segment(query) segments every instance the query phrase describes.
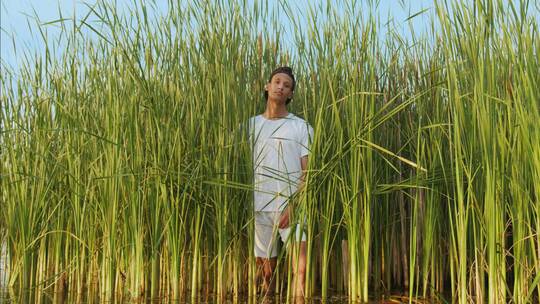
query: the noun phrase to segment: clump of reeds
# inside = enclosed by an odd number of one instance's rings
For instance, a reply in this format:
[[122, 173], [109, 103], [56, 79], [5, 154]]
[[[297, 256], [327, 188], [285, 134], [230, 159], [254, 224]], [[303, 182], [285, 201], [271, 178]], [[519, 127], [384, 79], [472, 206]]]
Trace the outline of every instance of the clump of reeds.
[[[160, 18], [148, 17], [148, 7], [141, 3], [124, 16], [104, 0], [93, 7], [87, 19], [59, 23], [66, 28], [59, 42], [47, 42], [47, 55], [26, 61], [15, 74], [1, 73], [0, 229], [7, 237], [10, 259], [10, 286], [19, 290], [30, 288], [115, 297], [176, 299], [209, 295], [238, 297], [256, 295], [256, 271], [252, 252], [251, 179], [250, 150], [242, 130], [243, 122], [264, 109], [262, 89], [269, 71], [282, 63], [294, 66], [299, 83], [290, 109], [309, 121], [315, 130], [306, 188], [298, 201], [297, 218], [307, 218], [308, 249], [307, 295], [347, 294], [351, 300], [363, 301], [401, 289], [412, 298], [455, 298], [457, 302], [527, 303], [539, 297], [540, 162], [538, 24], [539, 8], [528, 2], [478, 1], [468, 4], [450, 0], [434, 3], [433, 27], [426, 34], [408, 39], [393, 33], [381, 38], [377, 16], [364, 13], [364, 4], [356, 2], [343, 8], [312, 6], [305, 23], [300, 23], [295, 11], [283, 4], [284, 15], [268, 14], [268, 3], [169, 2], [170, 11]], [[281, 294], [290, 291], [285, 254], [280, 257], [278, 284]], [[285, 42], [281, 21], [285, 14], [290, 20], [293, 41]], [[56, 45], [65, 46], [58, 58], [49, 54]], [[83, 28], [96, 34], [95, 39], [85, 39]], [[98, 18], [100, 27], [91, 24], [89, 18]]]

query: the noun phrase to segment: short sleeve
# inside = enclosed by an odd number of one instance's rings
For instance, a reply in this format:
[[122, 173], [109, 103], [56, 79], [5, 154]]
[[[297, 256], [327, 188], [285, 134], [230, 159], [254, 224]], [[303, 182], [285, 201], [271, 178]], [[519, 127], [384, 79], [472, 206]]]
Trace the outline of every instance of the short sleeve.
[[302, 127], [300, 142], [300, 156], [303, 157], [309, 154], [310, 152], [310, 147], [313, 137], [313, 128], [306, 122]]

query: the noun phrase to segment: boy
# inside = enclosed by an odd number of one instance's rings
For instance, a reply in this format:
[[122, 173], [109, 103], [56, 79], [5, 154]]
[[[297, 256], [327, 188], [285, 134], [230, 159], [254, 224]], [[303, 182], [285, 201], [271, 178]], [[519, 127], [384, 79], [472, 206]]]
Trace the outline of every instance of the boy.
[[[287, 111], [287, 105], [291, 100], [296, 83], [291, 67], [279, 67], [271, 73], [269, 81], [265, 86], [266, 110], [260, 115], [253, 117], [249, 120], [250, 140], [253, 151], [254, 186], [255, 236], [255, 250], [256, 262], [263, 275], [263, 293], [275, 293], [275, 280], [272, 279], [277, 260], [276, 236], [278, 231], [282, 241], [286, 244], [293, 240], [288, 240], [291, 231], [290, 222], [292, 207], [288, 205], [289, 198], [303, 186], [309, 151], [309, 143], [314, 131], [307, 122]], [[293, 254], [294, 290], [295, 297], [303, 297], [305, 286], [306, 254], [306, 234], [301, 232], [298, 224], [296, 231], [297, 254]]]

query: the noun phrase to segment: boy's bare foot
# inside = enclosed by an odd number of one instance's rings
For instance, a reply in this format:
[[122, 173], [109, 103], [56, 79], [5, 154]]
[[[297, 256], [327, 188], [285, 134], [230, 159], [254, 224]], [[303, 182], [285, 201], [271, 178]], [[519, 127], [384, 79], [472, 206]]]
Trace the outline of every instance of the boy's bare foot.
[[264, 295], [264, 293], [261, 297], [261, 301], [258, 303], [267, 304], [274, 304], [275, 302], [275, 300], [274, 295]]
[[294, 303], [297, 304], [304, 304], [305, 302], [305, 298], [302, 296], [298, 296], [294, 297]]

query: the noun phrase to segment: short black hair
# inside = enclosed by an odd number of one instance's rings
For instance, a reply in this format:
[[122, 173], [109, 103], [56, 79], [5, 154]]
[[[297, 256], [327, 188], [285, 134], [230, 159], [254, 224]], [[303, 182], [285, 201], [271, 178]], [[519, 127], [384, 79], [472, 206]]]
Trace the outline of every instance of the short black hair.
[[[281, 66], [272, 71], [269, 78], [268, 82], [271, 82], [274, 75], [279, 73], [283, 73], [288, 75], [292, 80], [292, 85], [291, 90], [294, 92], [295, 87], [296, 83], [292, 68], [287, 66]], [[268, 92], [266, 89], [264, 92], [265, 101], [269, 100], [268, 99]], [[288, 98], [285, 104], [289, 104], [291, 102], [291, 98]]]

